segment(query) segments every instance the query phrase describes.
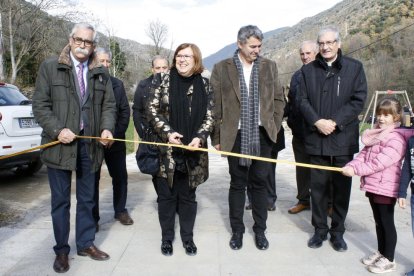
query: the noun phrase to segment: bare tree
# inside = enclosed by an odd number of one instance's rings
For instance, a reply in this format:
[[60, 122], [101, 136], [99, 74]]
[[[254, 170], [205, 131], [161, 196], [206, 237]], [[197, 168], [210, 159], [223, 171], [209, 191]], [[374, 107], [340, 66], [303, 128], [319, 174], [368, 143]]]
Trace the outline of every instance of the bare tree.
[[120, 44], [117, 37], [115, 35], [115, 31], [113, 27], [104, 26], [105, 30], [108, 40], [106, 48], [110, 50], [112, 55], [111, 63], [111, 67], [109, 69], [111, 75], [115, 77], [120, 78], [123, 74], [125, 70], [126, 64], [127, 64], [125, 52], [121, 50]]
[[150, 38], [154, 45], [154, 55], [160, 55], [162, 51], [163, 47], [164, 44], [168, 36], [168, 26], [160, 21], [161, 20], [157, 19], [154, 21], [150, 21], [145, 31], [148, 37]]
[[32, 0], [28, 1], [14, 0], [2, 0], [2, 4], [0, 8], [0, 12], [3, 18], [6, 17], [7, 26], [3, 32], [5, 39], [7, 38], [8, 45], [4, 44], [4, 49], [10, 53], [10, 62], [11, 66], [9, 82], [13, 83], [15, 82], [19, 71], [32, 59], [44, 51], [53, 38], [53, 33], [57, 26], [65, 20], [71, 18], [70, 15], [74, 13], [72, 12], [51, 16], [47, 14], [48, 11], [57, 10], [61, 7], [65, 7], [71, 3], [64, 0]]
[[0, 11], [0, 81], [5, 80], [4, 66], [4, 62], [3, 55], [4, 53], [3, 42], [2, 19], [2, 15]]
[[171, 61], [172, 60], [171, 55], [173, 55], [174, 51], [173, 48], [174, 40], [175, 39], [171, 38], [171, 42], [170, 44], [169, 51], [167, 51], [166, 57], [169, 61], [171, 57]]

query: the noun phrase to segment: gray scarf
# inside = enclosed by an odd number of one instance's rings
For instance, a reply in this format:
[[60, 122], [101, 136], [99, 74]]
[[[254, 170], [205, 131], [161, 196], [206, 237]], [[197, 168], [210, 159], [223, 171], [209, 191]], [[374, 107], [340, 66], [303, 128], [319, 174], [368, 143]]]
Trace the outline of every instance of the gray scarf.
[[[256, 156], [260, 155], [259, 121], [259, 91], [258, 87], [259, 75], [259, 64], [260, 56], [254, 61], [250, 80], [249, 89], [248, 91], [243, 72], [243, 67], [239, 58], [238, 55], [239, 50], [236, 50], [233, 59], [238, 71], [241, 99], [241, 113], [240, 117], [241, 123], [241, 154]], [[239, 163], [240, 165], [250, 167], [252, 160], [250, 159], [240, 158]]]

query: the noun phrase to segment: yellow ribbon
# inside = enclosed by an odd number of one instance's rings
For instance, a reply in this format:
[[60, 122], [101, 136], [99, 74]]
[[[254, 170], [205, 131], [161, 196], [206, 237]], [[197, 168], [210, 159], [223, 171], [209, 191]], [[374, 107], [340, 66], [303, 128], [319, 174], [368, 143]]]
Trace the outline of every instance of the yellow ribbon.
[[[306, 163], [302, 163], [285, 160], [280, 160], [269, 158], [263, 157], [253, 156], [230, 152], [215, 150], [217, 149], [196, 148], [184, 145], [173, 144], [165, 143], [152, 142], [131, 140], [124, 139], [110, 138], [103, 139], [99, 137], [87, 136], [76, 136], [76, 138], [85, 139], [99, 139], [111, 141], [116, 141], [133, 143], [154, 145], [158, 146], [175, 147], [193, 151], [201, 151], [210, 153], [219, 154], [226, 156], [230, 156], [242, 158], [248, 158], [254, 160], [262, 161], [266, 162], [286, 164], [303, 167], [325, 170], [340, 172], [342, 172], [342, 168], [326, 166], [308, 164]], [[60, 143], [58, 140], [53, 142], [36, 147], [26, 150], [18, 152], [8, 155], [0, 156], [0, 160], [19, 155], [25, 153], [49, 147]]]
[[0, 156], [0, 160], [1, 160], [9, 158], [34, 151], [45, 148], [55, 145], [60, 143], [60, 141], [56, 141], [52, 142], [45, 144], [32, 148], [25, 150], [17, 152], [12, 154]]

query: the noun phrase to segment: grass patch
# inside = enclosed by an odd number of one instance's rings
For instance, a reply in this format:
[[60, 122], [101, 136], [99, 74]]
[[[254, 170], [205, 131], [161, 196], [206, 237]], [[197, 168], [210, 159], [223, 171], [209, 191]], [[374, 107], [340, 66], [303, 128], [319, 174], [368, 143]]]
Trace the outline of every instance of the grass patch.
[[371, 128], [371, 124], [369, 123], [360, 123], [360, 130], [359, 134], [361, 135], [366, 129], [370, 129]]
[[[134, 138], [135, 129], [134, 126], [133, 119], [131, 116], [129, 123], [129, 125], [126, 132], [126, 140], [134, 140], [138, 138], [138, 135], [137, 138]], [[131, 153], [135, 151], [134, 147], [135, 145], [135, 143], [130, 142], [126, 142], [126, 150], [127, 154]]]

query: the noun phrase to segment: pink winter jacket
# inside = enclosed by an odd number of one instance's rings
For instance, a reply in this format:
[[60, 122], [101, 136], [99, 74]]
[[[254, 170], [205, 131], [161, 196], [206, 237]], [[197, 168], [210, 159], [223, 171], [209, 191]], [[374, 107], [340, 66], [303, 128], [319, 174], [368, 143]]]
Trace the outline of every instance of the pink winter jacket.
[[356, 175], [361, 176], [361, 190], [380, 195], [397, 198], [399, 183], [401, 172], [401, 164], [405, 154], [406, 144], [406, 138], [393, 126], [383, 129], [370, 129], [365, 131], [362, 136], [362, 141], [365, 145], [362, 151], [350, 162], [346, 166], [352, 167]]

